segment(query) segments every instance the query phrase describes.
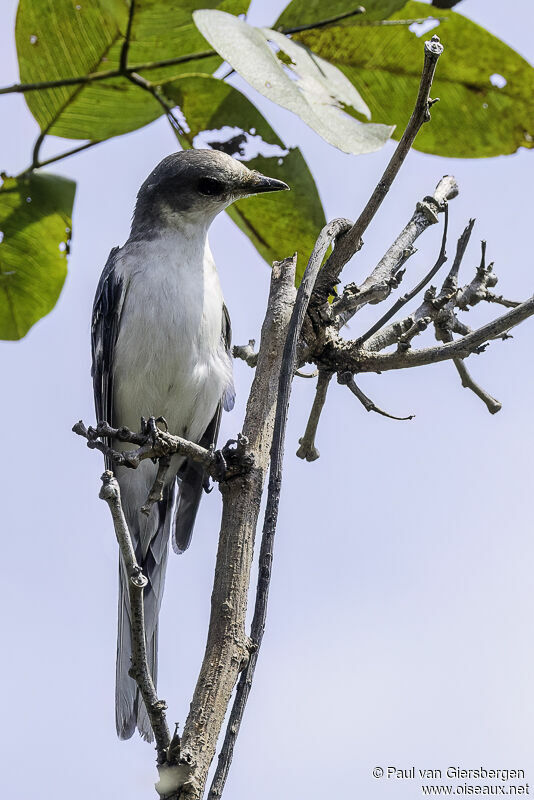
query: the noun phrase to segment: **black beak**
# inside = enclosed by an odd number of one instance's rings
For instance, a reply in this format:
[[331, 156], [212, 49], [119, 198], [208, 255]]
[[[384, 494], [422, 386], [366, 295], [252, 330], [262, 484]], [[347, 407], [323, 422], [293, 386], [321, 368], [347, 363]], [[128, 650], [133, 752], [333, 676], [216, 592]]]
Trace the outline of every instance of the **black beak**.
[[264, 176], [259, 173], [254, 173], [253, 178], [247, 190], [252, 194], [285, 190], [290, 190], [290, 187], [285, 182], [272, 178]]

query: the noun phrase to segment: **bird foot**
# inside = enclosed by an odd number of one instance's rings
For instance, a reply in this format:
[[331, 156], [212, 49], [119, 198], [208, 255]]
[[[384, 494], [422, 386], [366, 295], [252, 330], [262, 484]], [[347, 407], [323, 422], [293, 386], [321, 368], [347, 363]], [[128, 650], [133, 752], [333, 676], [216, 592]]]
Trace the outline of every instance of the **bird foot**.
[[212, 473], [213, 478], [218, 482], [227, 481], [232, 478], [244, 475], [252, 468], [254, 461], [253, 455], [247, 452], [248, 440], [244, 435], [238, 434], [237, 439], [230, 439], [221, 449], [214, 452], [215, 458], [215, 467]]

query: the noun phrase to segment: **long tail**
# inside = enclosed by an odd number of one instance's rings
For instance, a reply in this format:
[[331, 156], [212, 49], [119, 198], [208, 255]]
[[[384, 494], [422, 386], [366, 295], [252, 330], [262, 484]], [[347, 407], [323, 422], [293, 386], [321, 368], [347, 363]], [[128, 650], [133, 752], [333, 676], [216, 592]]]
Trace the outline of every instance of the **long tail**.
[[[174, 491], [167, 491], [167, 497], [153, 508], [148, 519], [142, 518], [136, 504], [130, 508], [125, 504], [124, 510], [131, 533], [138, 561], [149, 583], [144, 591], [144, 613], [148, 664], [155, 686], [157, 679], [158, 617], [163, 592], [168, 553]], [[129, 739], [137, 727], [142, 737], [150, 743], [154, 738], [146, 709], [135, 682], [129, 674], [131, 664], [132, 648], [128, 580], [121, 560], [119, 571], [118, 625], [115, 705], [116, 727], [119, 738]], [[148, 543], [148, 547], [143, 547], [143, 543]]]

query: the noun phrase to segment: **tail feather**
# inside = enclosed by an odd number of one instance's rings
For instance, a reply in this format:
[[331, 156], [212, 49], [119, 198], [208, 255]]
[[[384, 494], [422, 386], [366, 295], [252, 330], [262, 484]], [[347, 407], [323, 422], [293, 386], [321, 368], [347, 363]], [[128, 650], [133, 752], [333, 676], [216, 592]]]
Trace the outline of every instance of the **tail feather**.
[[[148, 742], [152, 742], [154, 738], [150, 720], [147, 713], [145, 704], [138, 694], [137, 705], [137, 727], [143, 739]], [[147, 658], [151, 674], [155, 685], [157, 682], [157, 658], [158, 636], [158, 628], [157, 624], [150, 640], [147, 646]]]
[[184, 474], [180, 481], [180, 490], [174, 514], [172, 537], [172, 546], [175, 553], [181, 554], [189, 547], [192, 537], [193, 529], [202, 493], [206, 474], [193, 463]]
[[125, 740], [131, 738], [135, 730], [137, 711], [137, 687], [134, 680], [130, 677], [129, 672], [132, 652], [128, 594], [124, 579], [124, 570], [121, 565], [119, 572], [119, 597], [117, 651], [116, 672], [115, 705], [116, 728], [119, 738]]

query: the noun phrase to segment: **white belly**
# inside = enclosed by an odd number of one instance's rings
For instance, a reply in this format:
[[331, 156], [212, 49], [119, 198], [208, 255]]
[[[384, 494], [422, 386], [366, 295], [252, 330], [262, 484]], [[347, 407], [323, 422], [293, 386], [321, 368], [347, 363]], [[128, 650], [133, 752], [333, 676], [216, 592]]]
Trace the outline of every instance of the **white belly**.
[[195, 248], [190, 241], [176, 235], [151, 242], [138, 244], [122, 259], [121, 270], [128, 285], [113, 362], [114, 384], [114, 411], [116, 423], [138, 430], [141, 416], [165, 416], [170, 431], [198, 442], [213, 417], [225, 389], [231, 380], [231, 363], [221, 338], [223, 306], [222, 293], [207, 241], [201, 242]]

